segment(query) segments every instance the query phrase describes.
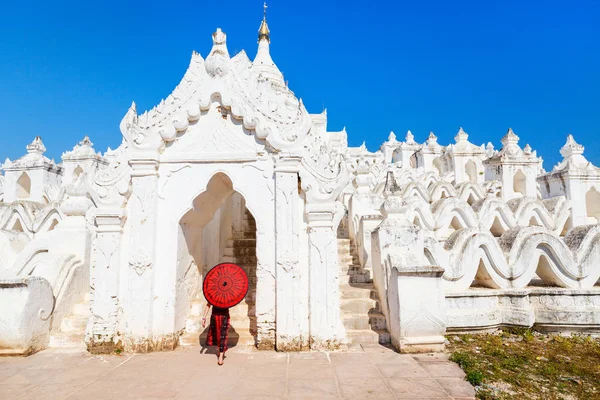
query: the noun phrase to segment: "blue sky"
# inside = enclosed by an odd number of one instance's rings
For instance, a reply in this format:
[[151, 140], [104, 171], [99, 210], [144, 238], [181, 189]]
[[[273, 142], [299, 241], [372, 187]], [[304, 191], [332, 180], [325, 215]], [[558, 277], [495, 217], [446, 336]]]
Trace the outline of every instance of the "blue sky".
[[[450, 144], [461, 125], [476, 145], [490, 141], [499, 149], [501, 138], [509, 127], [543, 156], [547, 171], [560, 159], [559, 150], [570, 132], [585, 146], [587, 159], [600, 166], [600, 6], [599, 0], [565, 1], [361, 1], [339, 2], [327, 0], [271, 1], [268, 10], [272, 56], [297, 96], [303, 99], [310, 113], [318, 113], [327, 107], [330, 131], [347, 127], [350, 145], [360, 145], [365, 139], [369, 150], [376, 150], [392, 129], [401, 139], [409, 128], [420, 143], [433, 130], [442, 145]], [[211, 49], [211, 33], [219, 26], [228, 34], [228, 46], [231, 56], [244, 48], [252, 59], [257, 51], [256, 36], [262, 16], [262, 1], [113, 1], [34, 1], [3, 3], [0, 21], [0, 157], [19, 158], [35, 135], [41, 135], [48, 149], [47, 156], [57, 159], [88, 133], [98, 151], [117, 146], [121, 140], [118, 124], [133, 100], [137, 103], [139, 113], [154, 106], [170, 94], [185, 72], [193, 49], [205, 57]]]

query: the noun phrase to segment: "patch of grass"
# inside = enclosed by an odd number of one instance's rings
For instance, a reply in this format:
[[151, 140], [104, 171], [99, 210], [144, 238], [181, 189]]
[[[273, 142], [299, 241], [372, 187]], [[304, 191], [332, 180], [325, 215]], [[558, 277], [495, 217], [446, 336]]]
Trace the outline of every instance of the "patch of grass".
[[600, 399], [600, 339], [584, 335], [562, 336], [541, 334], [530, 329], [510, 328], [493, 334], [471, 335], [456, 335], [448, 337], [449, 343], [447, 347], [451, 353], [450, 360], [457, 363], [465, 372], [467, 381], [475, 385], [478, 399], [512, 399], [516, 398], [539, 399]]

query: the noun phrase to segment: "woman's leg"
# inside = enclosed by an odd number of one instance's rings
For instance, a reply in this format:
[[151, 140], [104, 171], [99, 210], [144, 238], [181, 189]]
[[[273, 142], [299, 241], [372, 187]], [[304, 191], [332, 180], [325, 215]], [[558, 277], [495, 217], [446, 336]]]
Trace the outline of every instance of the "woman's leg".
[[229, 326], [229, 316], [222, 316], [221, 323], [219, 335], [219, 360], [218, 362], [221, 366], [223, 363], [225, 352], [227, 349], [228, 334]]

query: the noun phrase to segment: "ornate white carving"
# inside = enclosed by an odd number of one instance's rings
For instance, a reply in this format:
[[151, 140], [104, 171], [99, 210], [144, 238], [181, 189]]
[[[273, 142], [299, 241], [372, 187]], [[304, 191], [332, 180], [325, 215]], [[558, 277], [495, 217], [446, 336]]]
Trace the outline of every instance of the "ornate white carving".
[[152, 266], [152, 262], [144, 249], [140, 248], [132, 257], [129, 261], [130, 267], [134, 269], [139, 276], [143, 275], [145, 271], [150, 270]]

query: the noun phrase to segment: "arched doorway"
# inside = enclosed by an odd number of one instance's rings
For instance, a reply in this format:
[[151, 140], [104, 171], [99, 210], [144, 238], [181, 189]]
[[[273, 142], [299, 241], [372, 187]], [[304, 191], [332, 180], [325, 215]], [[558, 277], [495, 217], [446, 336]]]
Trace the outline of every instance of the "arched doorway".
[[600, 222], [600, 192], [593, 186], [586, 194], [586, 212], [588, 219], [588, 223], [595, 224]]
[[475, 163], [471, 160], [469, 160], [465, 165], [465, 171], [468, 177], [470, 182], [475, 183], [477, 183], [477, 167]]
[[513, 179], [513, 192], [516, 194], [520, 193], [521, 197], [527, 196], [526, 195], [526, 177], [522, 170], [520, 169], [514, 174]]
[[184, 214], [179, 222], [178, 270], [185, 270], [184, 279], [191, 300], [185, 327], [185, 334], [181, 341], [189, 343], [205, 343], [206, 329], [201, 328], [201, 317], [206, 303], [202, 291], [202, 278], [216, 265], [222, 262], [230, 262], [238, 264], [246, 271], [249, 281], [248, 295], [240, 304], [230, 310], [231, 320], [229, 339], [229, 346], [255, 345], [257, 333], [256, 308], [257, 261], [256, 252], [256, 222], [251, 212], [247, 209], [244, 197], [233, 189], [232, 182], [226, 174], [218, 173], [212, 177], [207, 186], [207, 190], [199, 195], [193, 200], [192, 208]]
[[16, 185], [16, 195], [17, 199], [26, 199], [30, 197], [31, 189], [31, 180], [29, 176], [26, 172], [23, 172], [18, 179]]

